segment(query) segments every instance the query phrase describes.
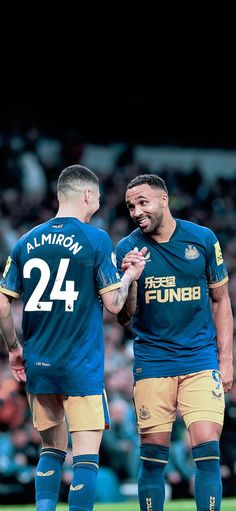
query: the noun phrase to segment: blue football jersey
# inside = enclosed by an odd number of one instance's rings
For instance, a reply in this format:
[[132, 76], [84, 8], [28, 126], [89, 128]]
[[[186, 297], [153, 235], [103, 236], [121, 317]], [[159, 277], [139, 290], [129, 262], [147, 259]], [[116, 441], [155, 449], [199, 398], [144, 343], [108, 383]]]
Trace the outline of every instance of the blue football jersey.
[[111, 240], [107, 233], [93, 226], [81, 222], [75, 218], [62, 218], [56, 217], [25, 234], [18, 242], [11, 257], [8, 258], [3, 276], [0, 282], [0, 291], [17, 298], [22, 295], [23, 303], [23, 339], [24, 343], [23, 354], [27, 378], [27, 390], [34, 394], [46, 394], [55, 393], [73, 396], [100, 394], [104, 387], [103, 377], [104, 369], [104, 345], [102, 319], [102, 301], [99, 295], [119, 287], [122, 285], [118, 274]]
[[133, 319], [132, 326], [135, 334], [134, 347], [135, 360], [134, 365], [134, 376], [136, 380], [144, 378], [155, 377], [175, 376], [200, 371], [206, 369], [218, 369], [216, 334], [211, 311], [211, 303], [209, 295], [209, 288], [219, 286], [228, 280], [227, 272], [223, 259], [219, 243], [213, 232], [209, 229], [187, 221], [177, 220], [175, 230], [170, 240], [164, 243], [160, 243], [144, 234], [139, 228], [118, 243], [116, 252], [118, 269], [121, 270], [122, 260], [126, 253], [136, 247], [140, 249], [145, 245], [148, 249], [145, 268], [138, 282], [138, 307]]

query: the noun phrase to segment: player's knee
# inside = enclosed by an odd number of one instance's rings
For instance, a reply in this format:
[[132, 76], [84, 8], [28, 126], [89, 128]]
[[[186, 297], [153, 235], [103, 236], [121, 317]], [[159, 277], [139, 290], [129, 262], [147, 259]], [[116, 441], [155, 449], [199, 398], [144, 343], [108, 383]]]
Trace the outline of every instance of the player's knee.
[[220, 438], [222, 427], [221, 425], [215, 422], [211, 421], [199, 421], [192, 423], [189, 427], [189, 431], [191, 439], [191, 442], [193, 447], [199, 445], [203, 443], [206, 443], [214, 441], [218, 442]]
[[68, 435], [66, 426], [64, 420], [63, 422], [57, 425], [39, 432], [41, 437], [42, 443], [42, 447], [45, 448], [50, 448], [57, 449], [62, 451], [66, 451], [67, 450], [68, 442]]
[[61, 451], [67, 451], [68, 443], [68, 439], [67, 435], [63, 435], [60, 437], [57, 435], [53, 435], [52, 432], [44, 431], [45, 432], [40, 432], [40, 434], [42, 442], [42, 448], [50, 448], [57, 449]]
[[68, 443], [67, 441], [59, 440], [54, 440], [52, 438], [50, 442], [44, 441], [46, 442], [42, 442], [42, 448], [50, 448], [57, 449], [61, 451], [67, 451]]

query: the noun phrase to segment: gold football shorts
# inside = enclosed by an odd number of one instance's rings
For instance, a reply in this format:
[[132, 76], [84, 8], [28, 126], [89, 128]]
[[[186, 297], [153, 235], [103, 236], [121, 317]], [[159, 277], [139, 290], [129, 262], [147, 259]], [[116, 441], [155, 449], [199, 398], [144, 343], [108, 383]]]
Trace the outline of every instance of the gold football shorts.
[[34, 426], [38, 431], [42, 431], [57, 425], [61, 423], [66, 418], [68, 425], [69, 432], [100, 430], [109, 429], [110, 424], [110, 420], [106, 394], [104, 390], [102, 395], [77, 396], [68, 396], [53, 394], [44, 394], [42, 395], [28, 394], [28, 399], [33, 419]]
[[168, 377], [150, 378], [137, 381], [134, 387], [134, 401], [136, 412], [138, 428], [140, 433], [171, 432], [176, 413], [177, 406], [188, 428], [191, 423], [198, 421], [211, 421], [223, 425], [224, 411], [224, 393], [219, 371], [217, 370], [205, 370], [195, 373], [172, 377]]

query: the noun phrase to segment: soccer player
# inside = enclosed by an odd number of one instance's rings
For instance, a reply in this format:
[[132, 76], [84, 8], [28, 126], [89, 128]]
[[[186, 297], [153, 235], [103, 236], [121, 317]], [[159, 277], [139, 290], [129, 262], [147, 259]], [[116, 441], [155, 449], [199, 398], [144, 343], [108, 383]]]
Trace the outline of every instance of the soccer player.
[[178, 406], [190, 434], [193, 457], [196, 463], [195, 496], [198, 511], [220, 511], [222, 491], [219, 458], [219, 440], [222, 428], [224, 411], [224, 393], [231, 388], [233, 375], [232, 354], [232, 341], [233, 335], [232, 314], [227, 285], [228, 278], [219, 243], [214, 233], [209, 229], [193, 223], [173, 218], [168, 206], [168, 192], [164, 181], [158, 176], [145, 174], [136, 177], [127, 185], [126, 202], [131, 216], [138, 228], [119, 242], [117, 248], [118, 269], [124, 271], [139, 256], [133, 249], [142, 251], [143, 245], [147, 246], [146, 265], [139, 281], [131, 285], [128, 299], [118, 318], [120, 324], [128, 324], [132, 317], [132, 327], [136, 336], [134, 342], [134, 397], [139, 431], [141, 436], [141, 464], [138, 478], [139, 498], [141, 511], [162, 511], [164, 503], [164, 483], [163, 472], [168, 460], [169, 445], [173, 421]]
[[[58, 180], [58, 195], [59, 207], [56, 217], [36, 227], [27, 233], [18, 241], [12, 255], [8, 259], [0, 285], [0, 327], [9, 352], [9, 360], [13, 374], [18, 381], [26, 381], [29, 404], [32, 412], [34, 424], [42, 438], [42, 450], [36, 472], [36, 511], [55, 511], [61, 479], [61, 467], [66, 455], [68, 435], [65, 417], [72, 437], [74, 474], [69, 493], [69, 509], [75, 511], [92, 510], [95, 498], [99, 458], [98, 454], [103, 430], [109, 427], [109, 417], [103, 380], [104, 366], [104, 352], [102, 326], [102, 303], [110, 312], [117, 314], [124, 304], [127, 297], [130, 283], [139, 277], [145, 265], [142, 255], [138, 254], [136, 262], [128, 268], [121, 280], [117, 271], [115, 256], [110, 238], [105, 232], [89, 224], [91, 216], [99, 209], [99, 190], [98, 179], [92, 171], [79, 165], [73, 165], [63, 170]], [[11, 311], [11, 298], [23, 297], [23, 351], [16, 337]]]

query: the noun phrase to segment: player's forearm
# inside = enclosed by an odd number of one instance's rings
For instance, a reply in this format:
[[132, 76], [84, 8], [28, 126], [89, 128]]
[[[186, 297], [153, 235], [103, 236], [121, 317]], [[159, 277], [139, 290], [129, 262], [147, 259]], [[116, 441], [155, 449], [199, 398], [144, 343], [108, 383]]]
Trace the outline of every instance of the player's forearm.
[[123, 307], [119, 313], [117, 315], [117, 319], [120, 324], [124, 326], [129, 324], [130, 320], [131, 320], [133, 315], [136, 311], [137, 305], [137, 281], [133, 281], [130, 286], [127, 299]]
[[102, 295], [103, 303], [107, 310], [116, 315], [120, 312], [124, 305], [127, 299], [129, 291], [129, 287], [131, 284], [134, 278], [134, 274], [130, 272], [126, 271], [121, 280], [122, 282], [122, 287], [121, 287], [110, 292], [106, 293]]
[[9, 302], [6, 296], [1, 293], [0, 296], [0, 327], [2, 334], [4, 340], [7, 347], [8, 351], [11, 351], [17, 349], [21, 346], [16, 336], [13, 319], [11, 312], [11, 307]]
[[12, 318], [6, 318], [4, 319], [0, 319], [0, 329], [1, 327], [2, 336], [5, 342], [7, 348], [9, 352], [13, 350], [17, 349], [21, 346], [16, 336], [16, 334]]
[[112, 301], [112, 306], [113, 312], [114, 314], [118, 314], [120, 312], [124, 305], [128, 297], [130, 285], [131, 287], [133, 280], [133, 275], [128, 272], [126, 272], [123, 276], [121, 280], [122, 282], [122, 287], [115, 290], [114, 293]]
[[213, 304], [213, 314], [217, 335], [218, 356], [219, 360], [227, 361], [231, 364], [233, 357], [233, 319], [230, 301], [228, 296], [222, 300]]

